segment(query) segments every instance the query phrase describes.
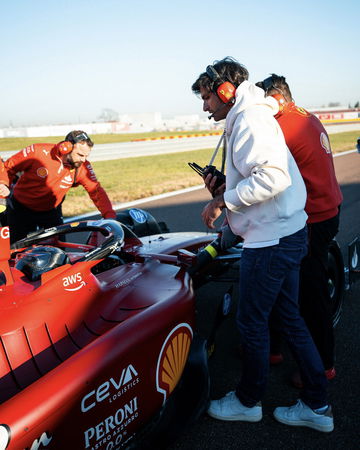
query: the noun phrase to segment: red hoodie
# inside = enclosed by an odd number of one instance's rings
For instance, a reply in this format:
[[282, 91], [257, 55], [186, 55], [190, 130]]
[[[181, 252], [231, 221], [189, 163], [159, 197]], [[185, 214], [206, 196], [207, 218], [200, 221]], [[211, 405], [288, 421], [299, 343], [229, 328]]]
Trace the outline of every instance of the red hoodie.
[[331, 148], [327, 132], [317, 117], [302, 108], [298, 107], [292, 102], [284, 106], [284, 110], [275, 116], [283, 132], [287, 144], [298, 166], [305, 183], [307, 191], [307, 199], [305, 210], [308, 215], [308, 223], [314, 223], [323, 221], [334, 217], [338, 212], [338, 208], [342, 201], [343, 197], [336, 178]]
[[85, 188], [95, 205], [99, 210], [104, 218], [115, 218], [116, 214], [106, 193], [97, 180], [91, 164], [87, 161], [80, 166], [77, 170], [70, 167], [63, 163], [62, 158], [58, 153], [54, 144], [34, 144], [25, 148], [9, 158], [4, 164], [7, 171], [7, 177], [2, 173], [0, 173], [0, 181], [9, 186], [17, 173], [22, 173], [15, 185], [13, 194], [16, 200], [28, 208], [35, 211], [48, 211], [58, 206], [63, 200], [69, 189], [80, 184]]

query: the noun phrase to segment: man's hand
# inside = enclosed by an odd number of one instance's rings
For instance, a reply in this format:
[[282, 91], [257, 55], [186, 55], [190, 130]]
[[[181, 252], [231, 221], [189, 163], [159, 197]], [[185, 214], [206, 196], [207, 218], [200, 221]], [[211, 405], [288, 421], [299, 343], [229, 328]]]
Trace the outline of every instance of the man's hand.
[[225, 192], [225, 188], [226, 184], [224, 183], [215, 190], [214, 189], [217, 180], [217, 176], [213, 176], [210, 172], [203, 178], [204, 180], [205, 186], [209, 191], [213, 197], [220, 195], [221, 195]]
[[1, 197], [5, 198], [6, 197], [10, 194], [10, 190], [9, 189], [5, 184], [0, 184], [0, 197]]
[[205, 206], [202, 212], [202, 218], [204, 222], [207, 227], [213, 229], [215, 228], [214, 223], [217, 218], [221, 215], [222, 211], [222, 209], [226, 206], [224, 201], [223, 194], [219, 195], [217, 195], [214, 199]]

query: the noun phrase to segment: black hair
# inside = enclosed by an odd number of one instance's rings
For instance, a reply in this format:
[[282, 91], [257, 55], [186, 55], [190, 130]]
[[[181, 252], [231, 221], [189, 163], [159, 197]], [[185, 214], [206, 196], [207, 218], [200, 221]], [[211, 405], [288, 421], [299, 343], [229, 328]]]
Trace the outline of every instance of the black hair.
[[215, 93], [219, 85], [224, 82], [227, 81], [233, 84], [236, 88], [245, 80], [249, 79], [249, 73], [245, 66], [244, 66], [231, 57], [225, 57], [224, 59], [217, 61], [211, 66], [220, 77], [211, 77], [209, 74], [209, 70], [200, 74], [196, 81], [193, 83], [192, 88], [193, 93], [200, 94], [200, 88], [206, 89]]
[[81, 130], [74, 130], [72, 131], [66, 135], [65, 140], [70, 142], [73, 144], [75, 144], [79, 142], [86, 142], [89, 147], [93, 147], [94, 145], [93, 141], [90, 138], [87, 133]]
[[282, 94], [287, 102], [292, 102], [292, 94], [289, 87], [288, 83], [286, 81], [286, 77], [272, 73], [269, 77], [260, 82], [257, 82], [256, 85], [264, 90], [266, 95], [272, 95], [278, 93]]

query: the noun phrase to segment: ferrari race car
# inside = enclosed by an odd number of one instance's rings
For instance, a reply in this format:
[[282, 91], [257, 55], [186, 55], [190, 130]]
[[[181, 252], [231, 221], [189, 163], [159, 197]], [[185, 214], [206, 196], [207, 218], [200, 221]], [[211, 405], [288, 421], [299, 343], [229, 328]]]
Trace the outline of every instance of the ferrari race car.
[[[8, 226], [0, 228], [0, 294], [1, 298], [0, 395], [0, 449], [87, 449], [146, 448], [152, 443], [150, 436], [154, 436], [165, 445], [170, 433], [170, 418], [176, 417], [176, 426], [201, 414], [207, 402], [209, 386], [206, 342], [195, 334], [194, 291], [190, 273], [199, 280], [203, 275], [196, 269], [199, 258], [195, 253], [217, 237], [203, 233], [165, 233], [139, 237], [129, 227], [114, 220], [100, 220], [71, 223], [34, 233], [10, 246]], [[139, 235], [161, 229], [145, 212], [133, 209]], [[189, 400], [184, 411], [184, 392]], [[212, 259], [208, 252], [205, 259]]]
[[[197, 334], [195, 326], [195, 287], [223, 275], [241, 256], [241, 243], [218, 255], [218, 234], [194, 233], [171, 233], [145, 211], [136, 209], [120, 213], [118, 220], [79, 221], [32, 233], [10, 247], [8, 226], [0, 228], [0, 308], [2, 319], [0, 323], [0, 450], [74, 449], [109, 450], [124, 448], [161, 448], [167, 445], [183, 426], [199, 417], [207, 406], [209, 394], [208, 355], [209, 343]], [[334, 321], [340, 316], [343, 281], [343, 269], [337, 248], [334, 243], [329, 281], [334, 301]], [[229, 299], [225, 296], [220, 315], [229, 312]]]

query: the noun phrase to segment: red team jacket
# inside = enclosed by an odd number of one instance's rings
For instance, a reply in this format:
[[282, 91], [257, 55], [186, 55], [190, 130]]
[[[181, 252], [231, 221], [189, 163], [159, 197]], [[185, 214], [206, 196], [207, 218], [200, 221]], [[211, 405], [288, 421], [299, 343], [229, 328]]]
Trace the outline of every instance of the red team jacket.
[[308, 223], [314, 223], [326, 220], [335, 216], [338, 212], [338, 208], [342, 201], [343, 197], [335, 175], [335, 171], [329, 138], [325, 129], [317, 117], [302, 108], [298, 107], [293, 102], [284, 106], [284, 110], [275, 116], [283, 132], [287, 144], [298, 166], [305, 183], [307, 191], [307, 199], [305, 210], [308, 215]]
[[81, 165], [79, 169], [72, 169], [68, 166], [63, 164], [62, 159], [55, 148], [54, 144], [35, 144], [25, 148], [8, 159], [4, 164], [7, 171], [7, 179], [4, 175], [4, 171], [0, 174], [1, 182], [9, 186], [17, 173], [21, 173], [20, 179], [16, 182], [13, 193], [15, 199], [28, 208], [35, 211], [48, 211], [56, 207], [60, 204], [71, 187], [81, 185], [85, 188], [95, 205], [101, 213], [104, 218], [115, 218], [116, 214], [106, 193], [97, 180], [91, 164], [87, 161]]

